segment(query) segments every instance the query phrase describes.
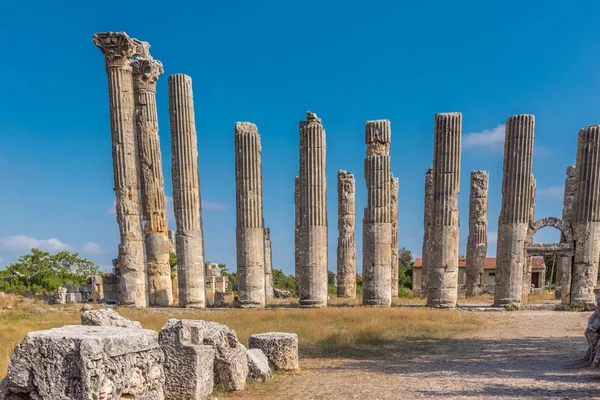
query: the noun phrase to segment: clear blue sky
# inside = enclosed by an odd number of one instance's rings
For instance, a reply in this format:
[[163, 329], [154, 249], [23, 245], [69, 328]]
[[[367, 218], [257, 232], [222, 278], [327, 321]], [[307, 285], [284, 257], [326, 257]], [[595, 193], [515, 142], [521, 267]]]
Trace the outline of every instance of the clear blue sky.
[[[184, 72], [193, 78], [207, 259], [235, 266], [235, 203], [233, 133], [236, 120], [256, 122], [262, 135], [265, 221], [272, 231], [274, 267], [293, 272], [294, 178], [298, 170], [298, 123], [308, 109], [322, 117], [327, 134], [327, 161], [329, 237], [329, 268], [335, 271], [337, 232], [337, 170], [353, 171], [357, 178], [357, 215], [362, 215], [366, 192], [363, 174], [365, 120], [389, 118], [392, 128], [392, 171], [400, 180], [399, 241], [417, 256], [421, 255], [424, 175], [432, 160], [433, 118], [436, 112], [459, 111], [463, 113], [463, 151], [460, 201], [462, 254], [468, 232], [469, 173], [475, 169], [490, 170], [489, 255], [495, 255], [495, 234], [501, 198], [502, 146], [503, 125], [509, 115], [532, 112], [536, 117], [534, 172], [538, 186], [536, 217], [561, 215], [565, 168], [574, 162], [578, 128], [600, 122], [600, 37], [597, 29], [600, 6], [599, 2], [519, 1], [374, 1], [320, 2], [312, 1], [130, 2], [108, 3], [85, 8], [82, 2], [6, 2], [0, 8], [1, 59], [0, 72], [0, 267], [35, 246], [51, 250], [66, 248], [80, 252], [108, 269], [118, 245], [118, 229], [115, 217], [107, 84], [102, 53], [91, 42], [95, 31], [126, 31], [133, 37], [150, 42], [152, 55], [163, 62], [166, 74], [158, 81], [158, 111], [167, 195], [171, 195], [167, 75]], [[559, 234], [546, 227], [535, 239], [556, 240]], [[361, 224], [357, 223], [358, 260], [360, 269]]]

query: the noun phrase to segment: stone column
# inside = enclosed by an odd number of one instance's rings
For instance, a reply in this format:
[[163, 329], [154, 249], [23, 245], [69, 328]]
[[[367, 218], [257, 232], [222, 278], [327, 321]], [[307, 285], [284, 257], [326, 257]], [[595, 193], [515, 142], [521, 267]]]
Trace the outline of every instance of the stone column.
[[303, 243], [302, 236], [303, 229], [302, 228], [302, 209], [300, 205], [300, 194], [299, 190], [300, 186], [299, 181], [299, 177], [296, 175], [295, 180], [294, 194], [295, 216], [295, 233], [294, 237], [295, 243], [295, 267], [294, 271], [295, 281], [295, 288], [297, 296], [300, 297], [300, 270], [302, 263], [302, 250], [303, 252], [302, 243]]
[[[556, 287], [555, 298], [560, 299], [562, 303], [567, 305], [570, 304], [571, 275], [573, 258], [570, 256], [563, 257], [557, 256], [556, 263]], [[576, 172], [576, 165], [572, 165], [567, 168], [566, 173], [563, 207], [562, 219], [570, 224], [572, 220], [573, 210], [576, 194], [575, 186]], [[565, 238], [563, 234], [561, 234], [561, 243], [565, 243]]]
[[237, 225], [236, 234], [238, 289], [238, 305], [243, 308], [259, 308], [265, 306], [265, 234], [262, 211], [262, 178], [261, 149], [260, 138], [256, 125], [248, 122], [237, 122], [235, 126], [235, 153]]
[[398, 290], [399, 270], [398, 259], [399, 255], [398, 242], [398, 208], [399, 186], [399, 179], [392, 176], [391, 187], [391, 209], [392, 231], [392, 245], [391, 247], [392, 251], [391, 274], [391, 297], [398, 297]]
[[192, 81], [189, 76], [182, 74], [175, 74], [168, 77], [169, 99], [169, 107], [171, 128], [173, 199], [176, 224], [176, 249], [179, 290], [179, 303], [181, 307], [201, 308], [205, 307], [205, 284], [203, 238], [201, 210], [200, 185], [198, 167], [198, 153], [193, 100]]
[[166, 204], [158, 128], [158, 123], [156, 101], [156, 81], [163, 73], [163, 67], [161, 62], [154, 59], [147, 53], [135, 58], [132, 62], [137, 134], [137, 144], [139, 157], [141, 189], [142, 211], [144, 226], [144, 234], [148, 280], [148, 290], [149, 304], [157, 306], [169, 306], [173, 304], [172, 284], [169, 257], [170, 247], [166, 214]]
[[473, 171], [471, 174], [470, 184], [469, 225], [469, 234], [467, 243], [466, 258], [466, 296], [475, 296], [480, 295], [483, 291], [484, 264], [487, 252], [487, 236], [486, 232], [487, 228], [488, 212], [488, 181], [489, 175], [488, 171]]
[[[523, 275], [523, 283], [521, 297], [521, 307], [528, 305], [528, 297], [531, 291], [532, 275], [532, 261], [533, 257], [529, 256], [524, 250], [525, 260]], [[533, 174], [531, 176], [531, 196], [529, 212], [529, 219], [528, 226], [533, 226], [535, 219], [535, 207], [536, 185], [536, 181]], [[528, 239], [524, 242], [526, 246], [532, 242]], [[541, 281], [545, 284], [545, 279]], [[531, 240], [534, 238], [530, 238]], [[545, 270], [544, 273], [545, 276]]]
[[327, 286], [328, 270], [328, 252], [326, 193], [326, 146], [325, 131], [320, 120], [315, 113], [307, 112], [307, 121], [300, 121], [300, 160], [299, 183], [299, 198], [302, 218], [301, 227], [301, 236], [302, 240], [300, 244], [301, 263], [299, 272], [300, 276], [300, 307], [311, 308], [326, 307], [328, 294]]
[[593, 125], [579, 130], [576, 164], [576, 200], [573, 212], [572, 223], [575, 245], [575, 254], [573, 261], [571, 292], [571, 306], [577, 306], [584, 305], [589, 308], [593, 307], [595, 303], [595, 297], [593, 291], [597, 283], [598, 265], [600, 253], [600, 125]]
[[143, 307], [147, 306], [145, 266], [144, 261], [144, 247], [141, 228], [136, 150], [136, 141], [134, 129], [134, 103], [131, 60], [139, 44], [123, 32], [103, 32], [94, 34], [93, 42], [104, 53], [106, 70], [108, 77], [114, 180], [114, 188], [116, 195], [116, 213], [120, 234], [120, 241], [118, 253], [118, 269], [120, 277], [120, 299], [123, 304]]
[[272, 270], [272, 248], [270, 236], [270, 228], [265, 228], [264, 231], [265, 235], [264, 240], [265, 256], [265, 287], [267, 299], [274, 297], [274, 288]]
[[424, 232], [422, 248], [421, 287], [421, 297], [427, 297], [428, 270], [431, 245], [431, 228], [433, 224], [433, 202], [434, 198], [433, 193], [433, 168], [429, 167], [425, 177], [424, 204]]
[[337, 258], [337, 298], [356, 298], [356, 242], [355, 238], [356, 216], [355, 181], [353, 174], [345, 171], [340, 170], [338, 173], [338, 235]]
[[524, 243], [527, 236], [530, 213], [532, 190], [532, 157], [534, 137], [534, 115], [516, 115], [508, 118], [506, 125], [503, 172], [502, 185], [502, 205], [498, 223], [497, 256], [494, 302], [494, 306], [520, 306], [522, 290], [524, 265], [527, 261], [524, 252]]
[[434, 198], [433, 211], [433, 223], [431, 228], [429, 264], [428, 269], [428, 288], [427, 305], [431, 307], [448, 308], [455, 307], [457, 299], [458, 283], [459, 218], [458, 205], [458, 196], [460, 188], [460, 173], [462, 118], [461, 113], [441, 113], [435, 115], [434, 132], [433, 191]]
[[377, 120], [365, 122], [365, 138], [367, 149], [364, 165], [364, 171], [368, 195], [367, 206], [364, 211], [363, 224], [363, 305], [378, 306], [391, 306], [392, 223], [391, 208], [392, 204], [391, 197], [392, 186], [391, 163], [389, 152], [391, 141], [391, 129], [389, 120]]

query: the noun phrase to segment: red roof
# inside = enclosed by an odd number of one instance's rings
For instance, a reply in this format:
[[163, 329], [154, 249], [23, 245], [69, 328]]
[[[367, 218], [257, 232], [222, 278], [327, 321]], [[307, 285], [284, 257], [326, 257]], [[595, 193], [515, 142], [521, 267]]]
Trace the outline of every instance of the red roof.
[[[545, 269], [545, 264], [543, 258], [539, 257], [532, 257], [532, 269]], [[496, 269], [496, 258], [490, 258], [485, 258], [484, 265], [484, 269]], [[413, 266], [417, 268], [422, 268], [422, 258], [416, 258]], [[459, 267], [466, 267], [466, 257], [459, 257]]]

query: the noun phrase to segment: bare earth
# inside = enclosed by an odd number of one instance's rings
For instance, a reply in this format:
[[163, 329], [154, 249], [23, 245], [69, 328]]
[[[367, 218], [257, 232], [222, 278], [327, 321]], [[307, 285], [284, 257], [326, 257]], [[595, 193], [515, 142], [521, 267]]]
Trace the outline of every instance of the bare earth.
[[452, 339], [388, 343], [367, 354], [360, 354], [353, 358], [301, 358], [302, 372], [294, 374], [278, 375], [268, 384], [253, 384], [244, 392], [218, 396], [221, 398], [266, 399], [396, 399], [434, 398], [443, 399], [600, 399], [600, 371], [590, 369], [582, 365], [581, 360], [587, 348], [583, 333], [591, 312], [520, 311], [515, 312], [485, 312], [481, 316], [485, 326], [478, 332]]

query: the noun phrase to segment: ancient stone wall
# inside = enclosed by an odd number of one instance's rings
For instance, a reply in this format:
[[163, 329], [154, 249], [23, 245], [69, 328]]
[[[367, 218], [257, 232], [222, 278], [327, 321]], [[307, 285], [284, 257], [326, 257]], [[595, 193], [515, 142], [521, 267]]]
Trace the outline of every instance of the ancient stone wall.
[[116, 195], [116, 215], [119, 226], [120, 240], [118, 254], [118, 269], [120, 277], [120, 299], [123, 304], [139, 307], [147, 307], [146, 286], [146, 275], [144, 261], [144, 250], [140, 214], [136, 140], [134, 129], [134, 103], [131, 58], [139, 48], [141, 42], [131, 39], [125, 32], [103, 32], [94, 34], [93, 42], [104, 54], [106, 71], [108, 75], [114, 180], [114, 188]]
[[338, 235], [337, 258], [337, 296], [340, 298], [354, 298], [356, 295], [356, 242], [355, 238], [356, 216], [355, 181], [353, 174], [345, 171], [338, 171]]
[[236, 182], [236, 211], [237, 221], [236, 238], [238, 289], [238, 305], [243, 308], [265, 307], [265, 237], [262, 200], [262, 171], [260, 138], [256, 125], [248, 122], [237, 122], [235, 126], [235, 160]]
[[469, 213], [469, 234], [467, 243], [466, 262], [466, 292], [467, 296], [476, 296], [482, 293], [483, 289], [484, 263], [487, 252], [487, 236], [486, 232], [487, 228], [488, 210], [488, 183], [489, 175], [488, 171], [473, 171], [471, 174], [471, 179]]
[[502, 204], [498, 226], [496, 280], [495, 285], [494, 306], [521, 306], [524, 267], [527, 261], [524, 252], [524, 243], [528, 229], [528, 223], [531, 217], [532, 187], [532, 159], [534, 135], [534, 115], [516, 115], [509, 118], [506, 124], [504, 159], [502, 185]]
[[198, 168], [198, 153], [193, 101], [192, 81], [189, 76], [181, 74], [175, 74], [168, 77], [169, 93], [169, 107], [171, 127], [172, 165], [173, 196], [174, 210], [177, 228], [176, 235], [177, 262], [180, 306], [200, 308], [205, 306], [205, 294], [204, 259], [200, 188]]
[[391, 198], [392, 184], [391, 163], [389, 153], [391, 141], [391, 129], [389, 120], [376, 120], [365, 122], [365, 140], [367, 148], [364, 164], [364, 171], [368, 197], [363, 219], [363, 305], [370, 305], [391, 306], [392, 227]]
[[433, 216], [428, 263], [427, 304], [431, 307], [452, 307], [456, 305], [458, 286], [459, 215], [458, 208], [458, 196], [460, 189], [460, 159], [462, 124], [462, 115], [458, 113], [442, 113], [435, 116], [434, 133], [433, 189], [434, 201]]
[[320, 120], [315, 113], [307, 112], [307, 121], [300, 121], [300, 163], [298, 196], [301, 219], [300, 228], [301, 232], [299, 245], [300, 263], [299, 273], [300, 277], [299, 287], [300, 291], [299, 298], [300, 307], [323, 307], [327, 306], [328, 246], [326, 196], [326, 146], [325, 131]]

